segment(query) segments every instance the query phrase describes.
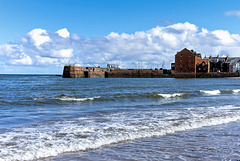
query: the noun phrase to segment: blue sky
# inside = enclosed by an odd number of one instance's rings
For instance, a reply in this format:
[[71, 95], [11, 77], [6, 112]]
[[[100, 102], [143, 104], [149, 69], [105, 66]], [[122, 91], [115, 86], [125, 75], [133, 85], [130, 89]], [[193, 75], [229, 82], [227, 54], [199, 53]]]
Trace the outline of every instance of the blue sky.
[[[1, 68], [0, 73], [61, 73], [64, 65], [68, 63], [85, 66], [90, 65], [99, 65], [103, 66], [107, 63], [116, 63], [126, 68], [130, 66], [129, 64], [140, 63], [145, 67], [160, 67], [164, 61], [164, 64], [170, 64], [176, 52], [186, 47], [192, 48], [206, 55], [227, 55], [238, 56], [236, 50], [240, 44], [239, 34], [240, 18], [240, 1], [236, 0], [174, 0], [63, 0], [0, 0], [0, 66]], [[66, 34], [61, 36], [60, 32]]]

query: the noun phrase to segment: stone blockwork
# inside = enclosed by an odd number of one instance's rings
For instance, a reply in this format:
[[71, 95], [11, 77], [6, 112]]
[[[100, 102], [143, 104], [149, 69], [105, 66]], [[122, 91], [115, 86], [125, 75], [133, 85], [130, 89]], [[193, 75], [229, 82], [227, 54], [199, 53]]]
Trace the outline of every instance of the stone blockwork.
[[212, 72], [210, 73], [176, 73], [172, 74], [172, 77], [177, 78], [217, 78], [232, 77], [239, 77], [240, 75], [240, 73], [238, 72], [233, 73], [229, 72]]
[[168, 76], [163, 74], [163, 70], [159, 70], [143, 69], [129, 69], [127, 70], [117, 70], [111, 71], [106, 73], [106, 77], [111, 78], [159, 78], [166, 77]]
[[155, 78], [170, 77], [169, 74], [164, 74], [162, 70], [140, 69], [132, 69], [120, 70], [122, 69], [109, 71], [105, 68], [93, 67], [82, 67], [70, 66], [66, 66], [64, 67], [63, 76], [65, 78]]
[[64, 78], [83, 78], [85, 77], [84, 72], [84, 67], [67, 66], [64, 66], [63, 75]]
[[105, 73], [107, 70], [107, 68], [93, 67], [83, 67], [69, 66], [65, 66], [63, 72], [63, 77], [66, 78], [103, 78], [105, 77]]

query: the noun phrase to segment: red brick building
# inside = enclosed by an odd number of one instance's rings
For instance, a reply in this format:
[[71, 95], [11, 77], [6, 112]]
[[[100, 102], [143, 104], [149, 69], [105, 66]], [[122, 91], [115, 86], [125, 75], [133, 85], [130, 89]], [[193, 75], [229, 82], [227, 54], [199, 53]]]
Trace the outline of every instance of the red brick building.
[[189, 49], [185, 48], [181, 51], [176, 53], [178, 54], [175, 55], [175, 72], [178, 73], [209, 73], [210, 69], [210, 64], [209, 59], [206, 58], [202, 59], [201, 54], [196, 52], [192, 50], [187, 50]]

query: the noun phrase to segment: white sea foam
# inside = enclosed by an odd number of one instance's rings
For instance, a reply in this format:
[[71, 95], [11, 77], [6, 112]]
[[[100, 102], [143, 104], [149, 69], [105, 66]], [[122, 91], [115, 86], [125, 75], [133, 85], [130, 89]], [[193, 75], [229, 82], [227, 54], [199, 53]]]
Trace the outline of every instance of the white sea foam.
[[239, 93], [240, 91], [240, 89], [231, 90], [235, 93]]
[[201, 92], [208, 95], [218, 95], [222, 92], [219, 90], [200, 90], [200, 92]]
[[82, 101], [93, 100], [101, 97], [99, 96], [95, 97], [83, 98], [69, 97], [59, 97], [55, 98], [58, 99], [62, 101]]
[[159, 93], [158, 95], [164, 98], [169, 98], [180, 97], [184, 95], [184, 93], [180, 93], [168, 94], [163, 94]]
[[[106, 115], [92, 116], [81, 118], [74, 118], [70, 120], [50, 122], [38, 124], [38, 126], [31, 126], [19, 127], [5, 133], [0, 134], [0, 160], [30, 160], [59, 155], [61, 153], [78, 151], [98, 148], [102, 146], [129, 140], [133, 140], [143, 138], [155, 136], [160, 136], [172, 133], [208, 126], [218, 125], [240, 120], [240, 112], [239, 107], [229, 106], [212, 107], [186, 108], [178, 111], [169, 109], [168, 111], [145, 111], [123, 112], [115, 113]], [[104, 121], [98, 121], [100, 120], [106, 120]]]

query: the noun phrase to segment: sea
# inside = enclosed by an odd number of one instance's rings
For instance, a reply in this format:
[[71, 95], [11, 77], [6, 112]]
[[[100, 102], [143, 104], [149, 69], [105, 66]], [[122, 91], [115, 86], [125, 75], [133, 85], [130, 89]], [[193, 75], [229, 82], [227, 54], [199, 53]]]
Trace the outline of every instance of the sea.
[[194, 161], [199, 160], [240, 160], [240, 78], [190, 79], [160, 78], [79, 78], [75, 79], [58, 77], [54, 75], [0, 75], [0, 161], [25, 160], [36, 160], [49, 161], [72, 160], [102, 161], [117, 160], [137, 161], [154, 160]]

